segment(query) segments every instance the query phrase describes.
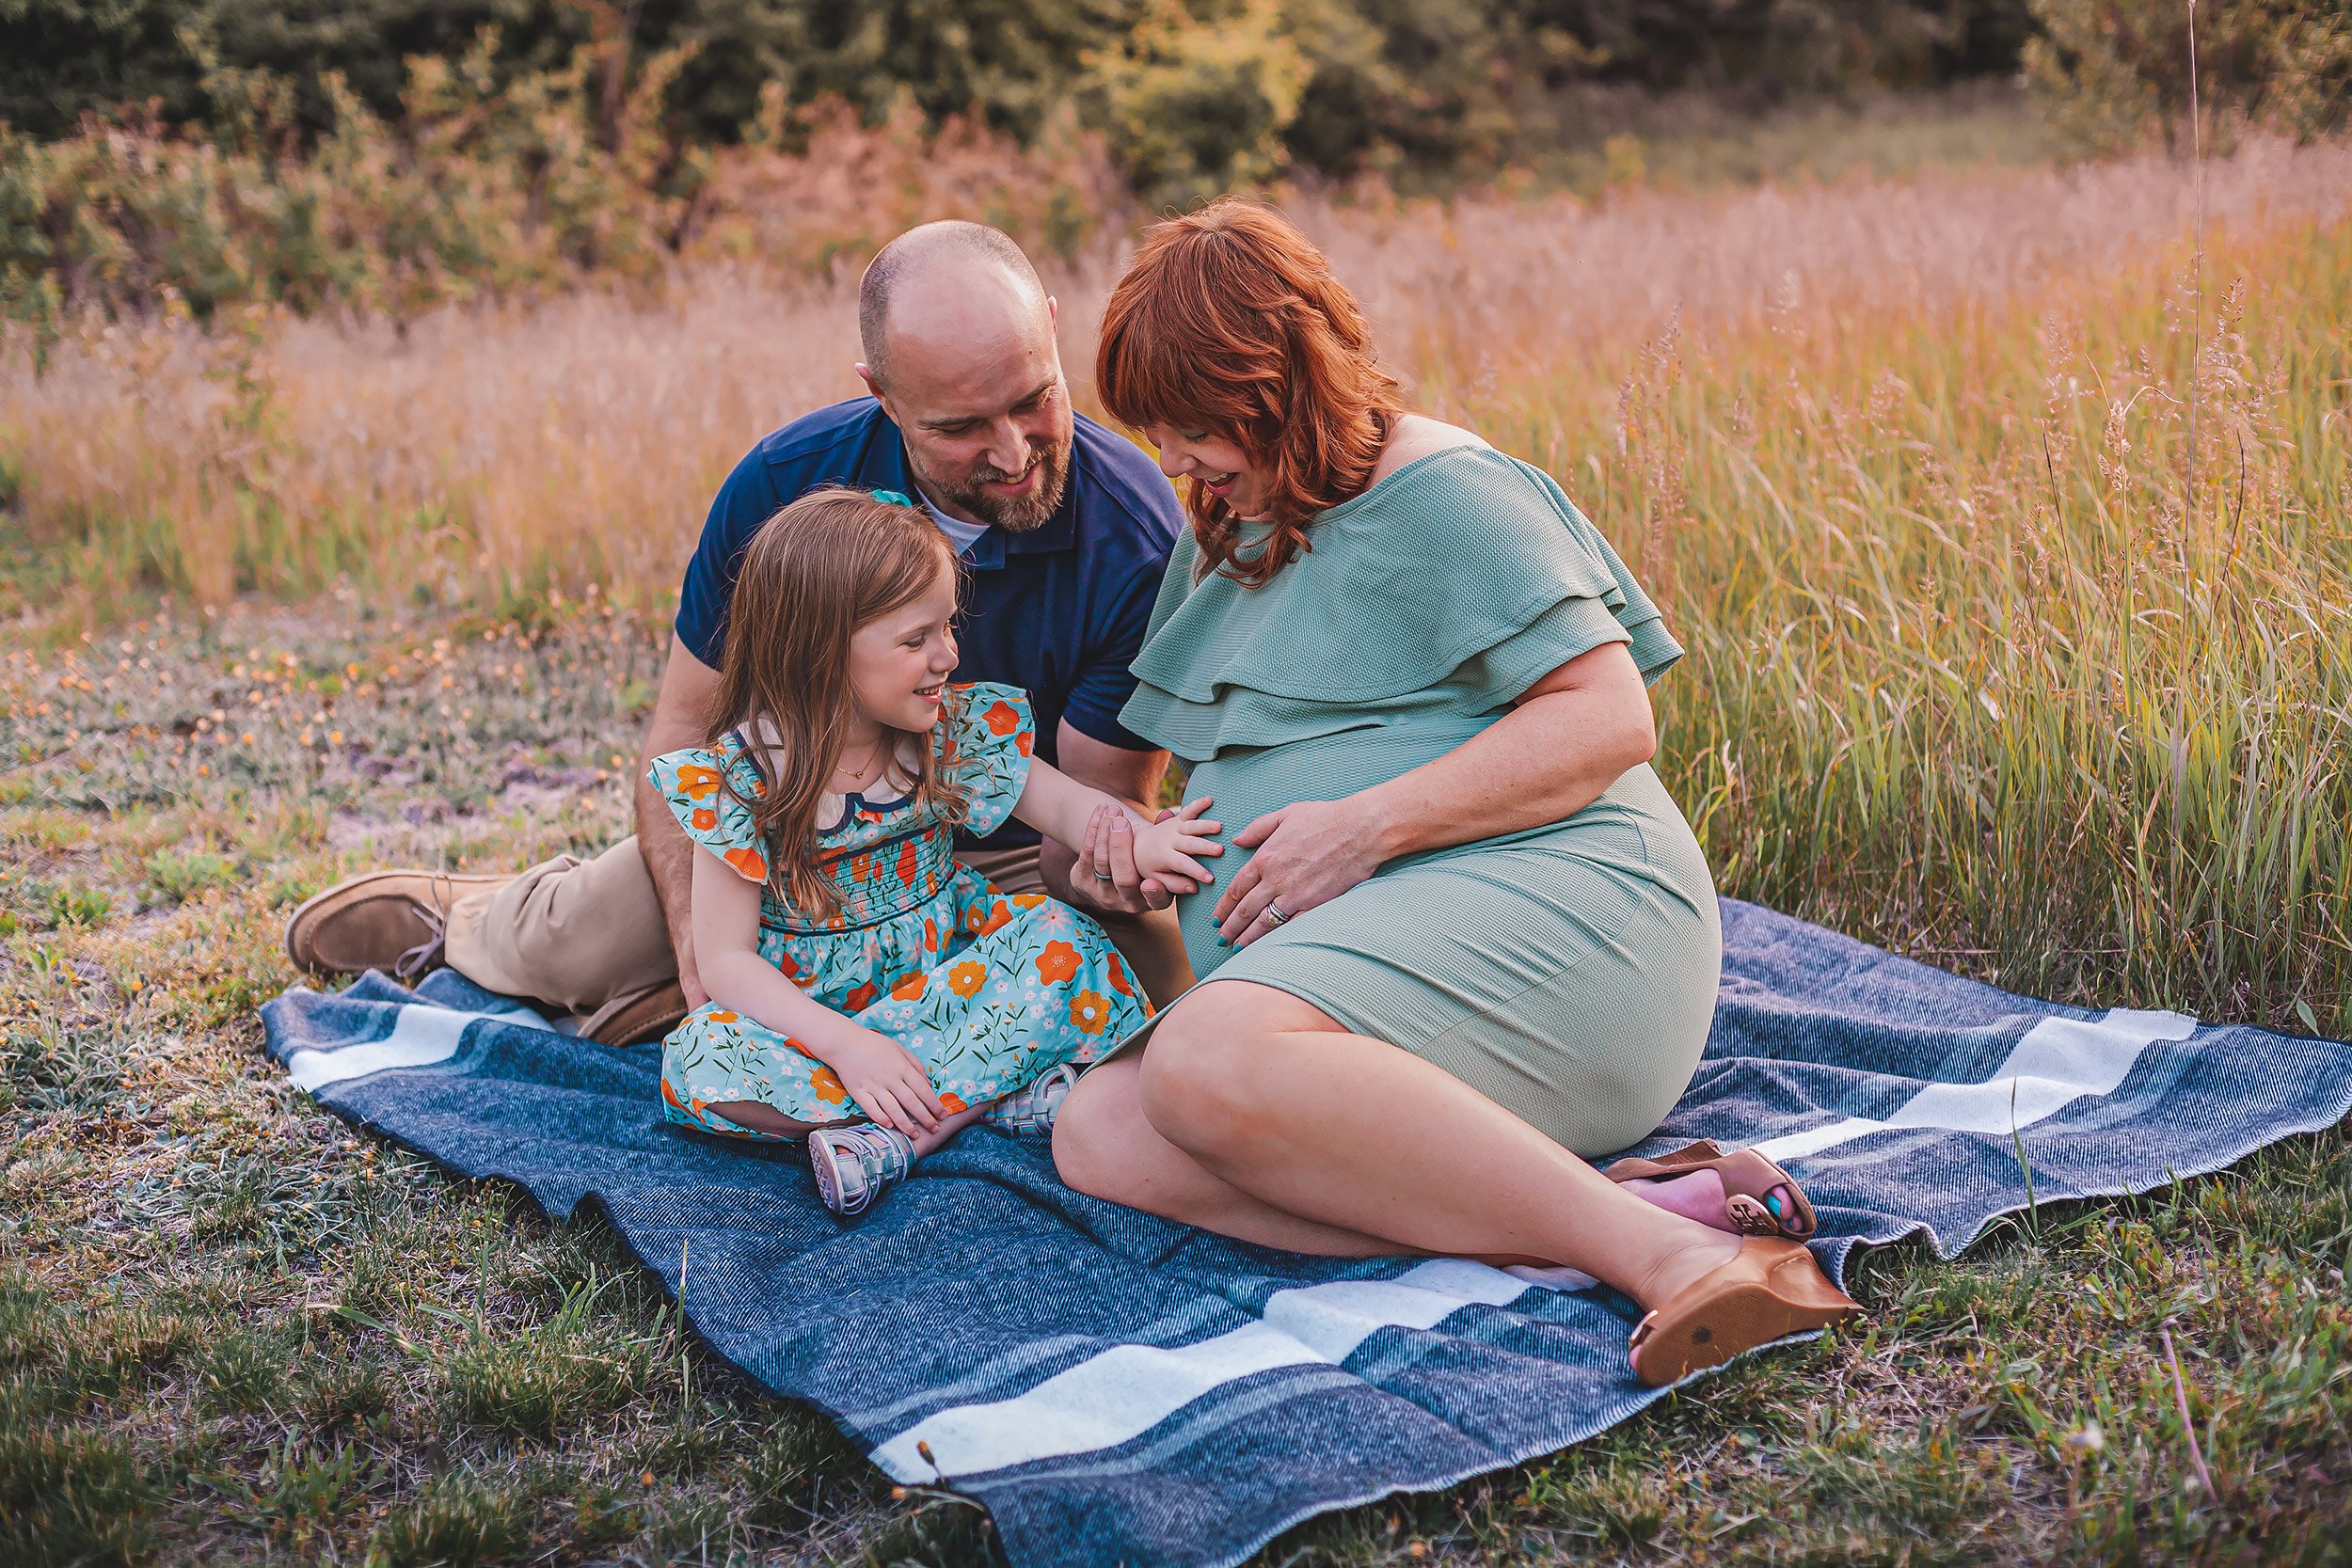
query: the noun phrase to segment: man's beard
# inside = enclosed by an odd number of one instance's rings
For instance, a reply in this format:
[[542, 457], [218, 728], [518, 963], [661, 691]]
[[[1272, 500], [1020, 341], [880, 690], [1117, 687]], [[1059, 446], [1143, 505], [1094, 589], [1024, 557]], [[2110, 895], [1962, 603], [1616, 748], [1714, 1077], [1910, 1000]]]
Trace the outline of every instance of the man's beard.
[[961, 509], [988, 525], [1011, 532], [1025, 532], [1041, 527], [1054, 515], [1060, 504], [1068, 482], [1068, 443], [1031, 442], [1032, 465], [1043, 467], [1037, 488], [1024, 495], [1009, 497], [988, 493], [982, 485], [1019, 479], [1020, 475], [1004, 473], [985, 464], [959, 484], [946, 484], [915, 465], [934, 499]]

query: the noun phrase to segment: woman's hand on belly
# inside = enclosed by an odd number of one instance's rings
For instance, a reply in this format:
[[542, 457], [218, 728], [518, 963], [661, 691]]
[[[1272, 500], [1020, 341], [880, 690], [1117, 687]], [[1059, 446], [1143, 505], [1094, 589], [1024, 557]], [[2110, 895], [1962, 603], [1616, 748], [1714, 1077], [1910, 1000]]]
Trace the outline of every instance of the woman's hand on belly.
[[[1246, 946], [1285, 921], [1329, 901], [1371, 878], [1389, 857], [1384, 826], [1358, 797], [1332, 801], [1301, 801], [1269, 812], [1250, 824], [1232, 839], [1236, 847], [1256, 851], [1226, 888], [1213, 912], [1226, 944]], [[1269, 905], [1278, 912], [1268, 919]]]

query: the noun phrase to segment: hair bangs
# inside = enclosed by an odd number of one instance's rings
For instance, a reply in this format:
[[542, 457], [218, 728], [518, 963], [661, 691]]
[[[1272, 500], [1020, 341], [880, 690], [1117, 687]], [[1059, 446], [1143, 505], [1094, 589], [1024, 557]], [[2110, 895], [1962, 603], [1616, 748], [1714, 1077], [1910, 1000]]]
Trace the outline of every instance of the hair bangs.
[[1235, 559], [1239, 521], [1227, 503], [1195, 483], [1185, 501], [1205, 563], [1255, 586], [1311, 546], [1311, 519], [1367, 488], [1401, 404], [1396, 380], [1379, 363], [1363, 313], [1317, 247], [1271, 206], [1228, 197], [1196, 212], [1153, 225], [1108, 301], [1098, 348], [1096, 386], [1105, 409], [1126, 425], [1202, 428], [1232, 441], [1269, 475], [1269, 535], [1246, 562]]

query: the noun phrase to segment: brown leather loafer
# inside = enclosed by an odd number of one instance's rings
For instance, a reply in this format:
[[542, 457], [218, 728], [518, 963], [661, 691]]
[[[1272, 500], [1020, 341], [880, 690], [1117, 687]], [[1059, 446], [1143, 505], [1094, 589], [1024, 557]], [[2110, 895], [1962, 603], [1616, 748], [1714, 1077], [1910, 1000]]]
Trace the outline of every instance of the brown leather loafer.
[[691, 1010], [681, 988], [673, 980], [617, 996], [587, 1018], [580, 1029], [580, 1036], [606, 1047], [621, 1047], [665, 1036], [689, 1015]]
[[1746, 1351], [1796, 1333], [1831, 1326], [1861, 1314], [1860, 1306], [1830, 1281], [1804, 1244], [1782, 1238], [1744, 1236], [1739, 1254], [1645, 1314], [1629, 1341], [1633, 1371], [1644, 1384], [1655, 1387], [1672, 1384], [1698, 1370], [1717, 1366]]
[[414, 870], [392, 870], [362, 874], [308, 899], [290, 916], [284, 936], [288, 957], [298, 968], [333, 974], [357, 974], [372, 968], [411, 981], [442, 963], [441, 942], [451, 907], [465, 895], [500, 887], [516, 879], [514, 874], [464, 874]]

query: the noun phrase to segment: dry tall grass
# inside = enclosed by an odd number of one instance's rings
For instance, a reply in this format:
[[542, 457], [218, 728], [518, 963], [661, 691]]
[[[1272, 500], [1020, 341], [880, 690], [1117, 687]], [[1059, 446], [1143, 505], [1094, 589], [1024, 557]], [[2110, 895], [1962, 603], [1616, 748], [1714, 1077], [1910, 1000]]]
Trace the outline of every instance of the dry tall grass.
[[[1699, 196], [1302, 211], [1370, 306], [1425, 408], [1464, 420], [1558, 473], [1665, 600], [1692, 657], [1661, 690], [1670, 779], [1704, 829], [1727, 890], [1928, 950], [2021, 988], [2311, 1025], [2352, 1020], [2352, 148], [2254, 146], [2208, 167], [2206, 291], [2190, 288], [2192, 172], [2169, 161]], [[667, 594], [713, 485], [755, 436], [801, 409], [856, 391], [847, 280], [787, 288], [745, 271], [700, 270], [640, 299], [583, 294], [528, 311], [451, 310], [391, 329], [267, 316], [208, 337], [180, 326], [87, 328], [36, 379], [21, 357], [0, 375], [0, 451], [19, 470], [29, 564], [52, 604], [92, 617], [143, 584], [216, 604], [244, 588], [299, 594], [346, 573], [374, 593], [489, 601], [594, 582], [644, 603]], [[1115, 255], [1100, 252], [1058, 277], [1071, 366], [1084, 367]]]

